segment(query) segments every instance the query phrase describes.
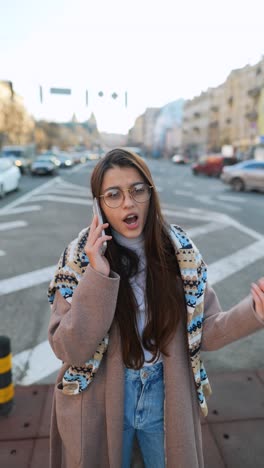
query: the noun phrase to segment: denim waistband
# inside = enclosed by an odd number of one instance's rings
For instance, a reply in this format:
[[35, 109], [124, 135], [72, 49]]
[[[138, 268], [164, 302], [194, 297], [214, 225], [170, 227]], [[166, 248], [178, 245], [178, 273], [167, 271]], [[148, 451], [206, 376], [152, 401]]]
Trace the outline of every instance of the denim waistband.
[[163, 362], [159, 362], [153, 365], [143, 366], [141, 369], [137, 370], [126, 368], [125, 369], [125, 378], [131, 380], [138, 380], [136, 379], [144, 380], [148, 379], [149, 380], [156, 379], [160, 377], [163, 377]]

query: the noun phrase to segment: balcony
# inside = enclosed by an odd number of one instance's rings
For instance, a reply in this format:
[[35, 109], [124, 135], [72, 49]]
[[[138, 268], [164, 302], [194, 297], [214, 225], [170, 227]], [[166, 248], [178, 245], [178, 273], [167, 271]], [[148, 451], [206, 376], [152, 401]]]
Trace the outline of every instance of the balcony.
[[212, 128], [217, 128], [219, 126], [219, 122], [216, 120], [211, 122], [210, 121], [209, 127]]
[[255, 110], [248, 112], [245, 114], [245, 116], [249, 121], [253, 122], [257, 120], [258, 116], [258, 112]]
[[219, 110], [219, 106], [213, 105], [215, 106], [211, 106], [211, 111], [214, 112], [218, 112]]
[[261, 91], [261, 87], [259, 86], [252, 88], [249, 90], [248, 91], [248, 95], [253, 98], [255, 98], [259, 96]]

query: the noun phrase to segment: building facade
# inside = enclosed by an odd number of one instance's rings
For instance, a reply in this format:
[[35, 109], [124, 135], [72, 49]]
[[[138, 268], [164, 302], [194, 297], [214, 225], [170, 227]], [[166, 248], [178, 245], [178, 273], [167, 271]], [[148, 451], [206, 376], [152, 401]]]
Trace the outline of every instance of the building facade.
[[183, 111], [183, 129], [182, 139], [183, 151], [191, 156], [196, 157], [203, 153], [216, 152], [220, 152], [223, 145], [232, 145], [235, 151], [243, 153], [248, 152], [250, 148], [264, 140], [264, 57], [262, 60], [253, 66], [248, 65], [240, 69], [234, 70], [229, 75], [224, 83], [215, 88], [211, 88], [204, 92], [199, 96], [192, 99], [186, 102]]

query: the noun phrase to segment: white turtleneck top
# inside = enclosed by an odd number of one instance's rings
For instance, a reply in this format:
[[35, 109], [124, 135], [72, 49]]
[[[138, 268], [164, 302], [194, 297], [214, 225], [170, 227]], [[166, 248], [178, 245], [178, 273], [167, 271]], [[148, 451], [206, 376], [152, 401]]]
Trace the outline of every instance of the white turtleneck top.
[[[117, 232], [112, 229], [112, 233], [114, 238], [119, 244], [132, 250], [138, 255], [139, 259], [139, 266], [137, 275], [130, 278], [130, 284], [133, 290], [134, 295], [137, 303], [138, 308], [137, 319], [137, 326], [140, 338], [142, 338], [143, 331], [145, 326], [146, 318], [146, 299], [145, 295], [146, 281], [146, 260], [144, 242], [144, 238], [143, 234], [136, 238], [131, 239], [123, 236]], [[152, 358], [152, 354], [142, 346], [144, 353], [145, 359], [144, 366], [153, 365], [153, 362], [146, 362]], [[159, 358], [156, 362], [162, 361], [161, 355]]]

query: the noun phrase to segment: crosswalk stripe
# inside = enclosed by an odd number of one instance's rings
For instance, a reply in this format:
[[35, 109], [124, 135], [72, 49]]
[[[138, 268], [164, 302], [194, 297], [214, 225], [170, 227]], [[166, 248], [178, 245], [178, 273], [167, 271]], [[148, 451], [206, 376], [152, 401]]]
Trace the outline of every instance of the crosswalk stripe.
[[58, 203], [76, 204], [85, 205], [92, 205], [93, 203], [92, 201], [84, 198], [80, 198], [76, 197], [74, 199], [71, 195], [71, 197], [64, 196], [66, 197], [51, 195], [37, 195], [32, 199], [35, 201], [50, 201]]
[[251, 264], [258, 260], [262, 259], [264, 256], [264, 240], [261, 240], [243, 248], [234, 253], [215, 262], [208, 267], [208, 275], [210, 284], [215, 284], [240, 271]]
[[22, 290], [31, 287], [36, 286], [43, 283], [48, 282], [51, 280], [56, 268], [56, 265], [40, 269], [13, 277], [2, 280], [0, 280], [0, 296]]
[[28, 206], [24, 206], [15, 208], [11, 208], [11, 209], [7, 211], [3, 211], [3, 213], [0, 209], [0, 216], [5, 216], [24, 213], [29, 212], [42, 210], [42, 206], [38, 205], [26, 205]]
[[[62, 362], [56, 357], [51, 348], [47, 340], [30, 349], [26, 350], [18, 354], [13, 357], [13, 379], [16, 384], [18, 383], [21, 385], [30, 385], [41, 380], [57, 370], [61, 367]], [[25, 376], [24, 374], [25, 364], [27, 369]], [[21, 374], [24, 377], [20, 378]]]
[[25, 227], [29, 224], [25, 221], [16, 221], [12, 222], [0, 223], [0, 231], [3, 231], [10, 230], [22, 227]]

